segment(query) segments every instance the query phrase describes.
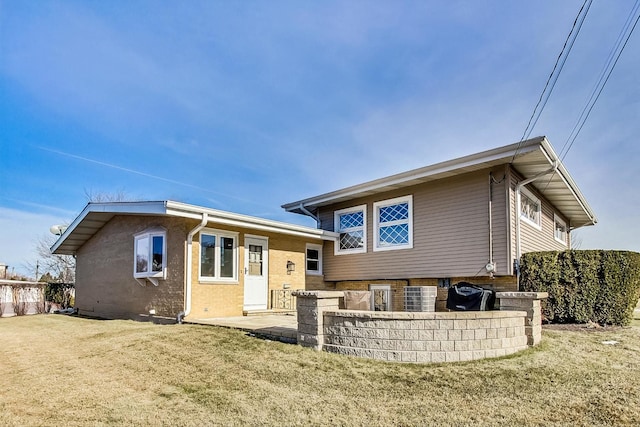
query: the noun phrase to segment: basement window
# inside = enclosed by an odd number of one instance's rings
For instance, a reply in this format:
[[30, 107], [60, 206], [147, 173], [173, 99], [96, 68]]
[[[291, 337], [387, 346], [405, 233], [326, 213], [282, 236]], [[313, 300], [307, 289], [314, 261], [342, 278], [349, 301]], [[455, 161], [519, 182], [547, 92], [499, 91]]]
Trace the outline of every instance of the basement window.
[[306, 273], [313, 275], [322, 275], [322, 246], [315, 244], [306, 244]]
[[134, 238], [134, 278], [165, 278], [166, 274], [166, 230], [162, 229], [151, 229], [135, 235]]

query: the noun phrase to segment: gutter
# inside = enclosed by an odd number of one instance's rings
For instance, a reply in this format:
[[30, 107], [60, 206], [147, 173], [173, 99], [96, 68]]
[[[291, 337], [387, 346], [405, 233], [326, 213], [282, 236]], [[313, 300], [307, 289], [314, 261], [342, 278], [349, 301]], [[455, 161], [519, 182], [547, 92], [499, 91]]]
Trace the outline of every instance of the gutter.
[[201, 222], [187, 234], [186, 273], [185, 293], [184, 297], [185, 301], [185, 310], [177, 315], [177, 319], [178, 323], [182, 323], [182, 319], [190, 314], [191, 308], [191, 299], [192, 277], [192, 265], [193, 253], [192, 251], [193, 237], [207, 225], [209, 219], [207, 213], [203, 213]]
[[516, 274], [518, 289], [520, 289], [520, 284], [519, 280], [520, 276], [519, 270], [519, 266], [521, 254], [521, 216], [520, 212], [521, 198], [521, 188], [545, 176], [558, 171], [559, 164], [559, 160], [554, 160], [552, 168], [540, 173], [533, 177], [522, 181], [516, 184], [515, 188], [516, 198], [516, 249], [516, 255], [515, 259], [516, 263]]

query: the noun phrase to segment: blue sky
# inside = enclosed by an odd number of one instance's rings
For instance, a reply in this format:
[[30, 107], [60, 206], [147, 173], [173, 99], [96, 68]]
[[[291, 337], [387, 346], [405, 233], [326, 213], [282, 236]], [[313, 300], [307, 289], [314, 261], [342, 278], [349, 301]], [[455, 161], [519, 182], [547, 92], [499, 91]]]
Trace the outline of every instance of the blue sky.
[[[28, 274], [27, 265], [35, 263], [34, 243], [53, 225], [72, 221], [87, 203], [87, 194], [123, 193], [132, 200], [171, 200], [313, 226], [311, 219], [283, 212], [281, 204], [380, 177], [518, 141], [583, 1], [327, 1], [323, 2], [275, 1], [104, 2], [100, 1], [0, 1], [0, 261]], [[640, 250], [639, 200], [638, 193], [640, 149], [640, 29], [631, 38], [599, 100], [564, 162], [599, 218], [598, 225], [578, 231], [581, 248]], [[635, 2], [595, 0], [554, 91], [531, 136], [546, 135], [559, 152], [565, 143]]]

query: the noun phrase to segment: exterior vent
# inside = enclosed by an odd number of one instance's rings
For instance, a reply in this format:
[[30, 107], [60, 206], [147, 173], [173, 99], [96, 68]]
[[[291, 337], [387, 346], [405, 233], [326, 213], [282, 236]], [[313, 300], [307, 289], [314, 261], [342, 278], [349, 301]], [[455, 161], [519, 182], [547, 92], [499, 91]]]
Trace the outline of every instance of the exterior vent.
[[435, 312], [435, 304], [437, 293], [437, 286], [411, 286], [409, 287], [404, 287], [404, 309], [408, 312]]

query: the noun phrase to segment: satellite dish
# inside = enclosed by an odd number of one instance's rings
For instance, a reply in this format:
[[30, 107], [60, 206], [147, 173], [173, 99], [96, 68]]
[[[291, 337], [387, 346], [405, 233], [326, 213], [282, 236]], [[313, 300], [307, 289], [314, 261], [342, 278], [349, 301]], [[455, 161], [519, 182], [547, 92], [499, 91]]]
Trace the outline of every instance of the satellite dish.
[[65, 225], [55, 225], [51, 227], [50, 228], [50, 232], [55, 235], [61, 236], [66, 230], [69, 227]]

